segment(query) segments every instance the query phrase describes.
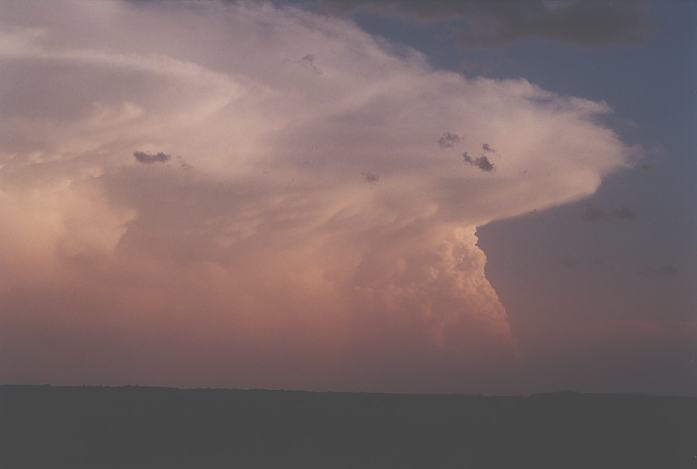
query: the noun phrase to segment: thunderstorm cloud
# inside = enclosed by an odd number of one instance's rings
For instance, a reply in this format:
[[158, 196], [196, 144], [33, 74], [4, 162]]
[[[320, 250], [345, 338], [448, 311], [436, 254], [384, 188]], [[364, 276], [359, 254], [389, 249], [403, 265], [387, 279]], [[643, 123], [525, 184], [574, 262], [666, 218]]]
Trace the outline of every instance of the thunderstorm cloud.
[[[308, 387], [355, 389], [493, 389], [496, 372], [514, 364], [516, 352], [505, 309], [485, 274], [486, 254], [477, 246], [477, 228], [492, 221], [571, 202], [593, 194], [605, 176], [627, 165], [629, 150], [599, 118], [610, 111], [606, 104], [551, 93], [525, 80], [472, 79], [432, 68], [420, 52], [399, 50], [368, 34], [346, 19], [268, 3], [104, 2], [30, 0], [4, 2], [0, 25], [0, 103], [0, 287], [0, 382], [125, 382], [273, 387]], [[480, 148], [481, 142], [496, 142], [496, 166], [484, 155], [469, 162], [482, 171], [466, 171], [456, 153], [450, 159], [433, 141], [440, 134], [440, 147]], [[165, 150], [186, 156], [186, 171], [171, 163]], [[182, 31], [198, 31], [196, 40], [182, 40]], [[522, 175], [532, 165], [550, 170]], [[123, 155], [154, 167], [148, 172]], [[37, 337], [51, 348], [35, 349]]]

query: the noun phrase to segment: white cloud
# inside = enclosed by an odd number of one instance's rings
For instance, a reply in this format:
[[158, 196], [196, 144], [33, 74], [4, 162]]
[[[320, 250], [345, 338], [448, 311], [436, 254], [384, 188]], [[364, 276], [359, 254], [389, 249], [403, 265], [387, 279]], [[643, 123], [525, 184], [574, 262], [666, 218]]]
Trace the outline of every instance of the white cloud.
[[[485, 255], [476, 245], [476, 227], [493, 220], [572, 201], [594, 192], [604, 176], [627, 164], [628, 149], [595, 119], [610, 111], [604, 104], [554, 95], [525, 81], [469, 80], [454, 73], [432, 70], [417, 52], [398, 50], [362, 32], [350, 22], [272, 6], [178, 3], [135, 5], [61, 0], [61, 16], [46, 15], [41, 2], [9, 2], [12, 24], [0, 23], [0, 104], [6, 111], [0, 119], [0, 213], [7, 222], [0, 226], [2, 277], [38, 297], [49, 290], [63, 299], [52, 315], [65, 315], [68, 329], [105, 337], [104, 347], [120, 348], [110, 329], [163, 345], [169, 356], [142, 349], [141, 366], [155, 371], [182, 353], [191, 360], [189, 369], [151, 380], [191, 384], [337, 386], [337, 363], [353, 371], [348, 386], [394, 387], [428, 373], [434, 386], [466, 387], [465, 370], [482, 370], [513, 352], [504, 309], [484, 274]], [[5, 314], [0, 340], [19, 357], [32, 342], [16, 335], [16, 316], [27, 310], [20, 295], [0, 296]], [[484, 142], [493, 145], [495, 171], [484, 172], [462, 162], [462, 151], [478, 152]], [[137, 379], [137, 372], [95, 365], [82, 379]], [[165, 165], [137, 165], [132, 159], [135, 151], [173, 155]], [[65, 365], [58, 354], [34, 371], [33, 380]], [[441, 149], [437, 140], [447, 131], [461, 137], [452, 148]], [[243, 372], [242, 353], [268, 364]], [[76, 288], [95, 301], [86, 306], [73, 298]], [[214, 372], [202, 376], [193, 364], [206, 361]], [[28, 266], [46, 275], [14, 276]], [[361, 377], [360, 367], [375, 368], [373, 378]], [[380, 174], [376, 184], [365, 184], [364, 174]], [[395, 376], [377, 377], [384, 366], [395, 370]], [[33, 310], [39, 321], [48, 313]], [[301, 61], [311, 55], [312, 69]]]

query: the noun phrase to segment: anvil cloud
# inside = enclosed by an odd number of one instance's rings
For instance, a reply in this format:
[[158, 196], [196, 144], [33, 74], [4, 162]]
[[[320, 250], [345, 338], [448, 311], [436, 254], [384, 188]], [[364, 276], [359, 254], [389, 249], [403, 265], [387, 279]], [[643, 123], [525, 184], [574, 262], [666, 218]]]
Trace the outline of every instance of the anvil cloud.
[[[606, 104], [549, 93], [524, 80], [473, 79], [431, 68], [423, 56], [366, 34], [350, 21], [267, 4], [89, 2], [60, 0], [48, 8], [40, 1], [4, 1], [0, 30], [0, 309], [0, 381], [138, 383], [355, 389], [428, 390], [495, 389], [503, 373], [515, 368], [515, 338], [511, 336], [504, 308], [485, 275], [486, 256], [477, 245], [476, 227], [495, 220], [573, 201], [593, 193], [605, 176], [629, 164], [630, 150], [599, 119], [610, 111]], [[464, 151], [478, 157], [485, 143], [497, 151], [486, 155], [496, 167], [490, 172], [462, 162]], [[143, 164], [133, 155], [161, 155], [156, 164]], [[437, 143], [447, 131], [459, 137], [448, 147]]]

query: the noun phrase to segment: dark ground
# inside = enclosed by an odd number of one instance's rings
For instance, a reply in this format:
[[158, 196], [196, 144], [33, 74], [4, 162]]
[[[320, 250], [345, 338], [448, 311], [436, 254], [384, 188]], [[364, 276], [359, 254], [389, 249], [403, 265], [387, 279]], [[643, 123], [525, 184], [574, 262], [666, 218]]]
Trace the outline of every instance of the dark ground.
[[654, 397], [561, 393], [516, 397], [485, 397], [461, 395], [408, 395], [217, 390], [180, 390], [163, 388], [119, 387], [0, 386], [0, 468], [243, 468], [361, 468], [556, 468], [620, 469], [627, 468], [697, 468], [697, 398]]

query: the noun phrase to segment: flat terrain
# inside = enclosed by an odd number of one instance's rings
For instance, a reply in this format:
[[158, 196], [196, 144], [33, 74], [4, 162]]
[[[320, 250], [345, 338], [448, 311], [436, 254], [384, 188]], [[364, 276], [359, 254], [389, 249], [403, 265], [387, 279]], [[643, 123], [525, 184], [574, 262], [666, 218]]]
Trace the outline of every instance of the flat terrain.
[[27, 468], [324, 468], [556, 468], [615, 468], [697, 468], [697, 398], [681, 398], [559, 393], [517, 397], [485, 397], [465, 395], [417, 395], [218, 390], [185, 390], [138, 387], [65, 387], [0, 385], [0, 467], [4, 469]]

